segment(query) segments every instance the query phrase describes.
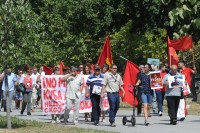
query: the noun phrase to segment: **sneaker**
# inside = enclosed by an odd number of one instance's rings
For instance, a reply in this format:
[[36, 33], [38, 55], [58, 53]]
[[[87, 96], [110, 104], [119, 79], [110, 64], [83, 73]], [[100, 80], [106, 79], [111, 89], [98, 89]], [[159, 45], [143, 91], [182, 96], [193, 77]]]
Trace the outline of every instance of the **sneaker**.
[[115, 123], [113, 123], [115, 122], [111, 123], [111, 127], [116, 127]]
[[183, 117], [179, 120], [182, 121], [186, 120], [185, 119], [185, 117]]
[[57, 116], [56, 121], [57, 124], [61, 122], [60, 121], [58, 117]]
[[160, 110], [159, 112], [159, 116], [162, 116], [162, 112]]
[[99, 122], [95, 120], [94, 123], [94, 125], [98, 126], [99, 124]]
[[146, 120], [145, 119], [144, 125], [147, 126], [149, 125], [149, 122]]
[[78, 124], [78, 120], [74, 120], [73, 123], [73, 125], [77, 125]]
[[88, 118], [85, 118], [85, 122], [88, 122], [89, 121]]
[[21, 110], [20, 114], [23, 115], [23, 111]]
[[31, 113], [29, 112], [27, 112], [27, 115], [31, 115]]
[[106, 120], [104, 119], [101, 120], [103, 121], [101, 122], [106, 123]]
[[177, 120], [173, 120], [172, 123], [173, 125], [177, 125]]
[[51, 123], [54, 124], [57, 122], [54, 120], [52, 120]]

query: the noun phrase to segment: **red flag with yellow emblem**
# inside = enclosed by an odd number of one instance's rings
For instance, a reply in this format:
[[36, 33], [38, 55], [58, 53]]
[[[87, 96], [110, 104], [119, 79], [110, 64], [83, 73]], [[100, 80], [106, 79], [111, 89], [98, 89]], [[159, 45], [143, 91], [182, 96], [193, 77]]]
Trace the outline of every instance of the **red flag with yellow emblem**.
[[109, 36], [107, 36], [102, 49], [99, 57], [98, 60], [97, 64], [101, 67], [104, 65], [102, 64], [106, 64], [110, 66], [113, 64], [112, 53], [111, 52], [110, 41]]

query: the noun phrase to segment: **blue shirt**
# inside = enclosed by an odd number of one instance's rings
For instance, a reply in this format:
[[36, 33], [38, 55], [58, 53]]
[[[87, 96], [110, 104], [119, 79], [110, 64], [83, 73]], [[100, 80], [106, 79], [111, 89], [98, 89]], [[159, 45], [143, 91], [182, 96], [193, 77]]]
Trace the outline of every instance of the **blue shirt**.
[[141, 73], [139, 77], [139, 78], [141, 82], [142, 88], [141, 87], [141, 92], [144, 93], [150, 94], [151, 93], [150, 80], [150, 75], [144, 74], [146, 73]]
[[[16, 80], [17, 82], [17, 78], [15, 74], [13, 73], [11, 73], [7, 75], [8, 79], [8, 89], [9, 91], [13, 91], [14, 90], [15, 82]], [[5, 84], [5, 77], [4, 77], [2, 86], [2, 90], [5, 91], [6, 91]]]
[[95, 74], [91, 74], [88, 78], [86, 84], [86, 85], [90, 86], [90, 93], [92, 93], [94, 85], [100, 86], [101, 88], [103, 86], [102, 81], [104, 77], [105, 76], [101, 74], [97, 76]]

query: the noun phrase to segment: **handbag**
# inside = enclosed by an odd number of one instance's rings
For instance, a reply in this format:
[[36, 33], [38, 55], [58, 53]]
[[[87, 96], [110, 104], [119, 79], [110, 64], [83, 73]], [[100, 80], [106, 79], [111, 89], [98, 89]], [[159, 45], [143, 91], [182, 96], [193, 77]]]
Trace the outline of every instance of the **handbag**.
[[20, 92], [24, 92], [25, 90], [24, 86], [21, 84], [20, 84], [16, 86], [16, 91]]

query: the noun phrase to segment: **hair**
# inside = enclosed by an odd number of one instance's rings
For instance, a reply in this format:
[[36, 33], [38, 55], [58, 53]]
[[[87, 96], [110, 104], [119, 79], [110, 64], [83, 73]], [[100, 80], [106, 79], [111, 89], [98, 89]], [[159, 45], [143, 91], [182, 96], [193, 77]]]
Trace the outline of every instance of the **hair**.
[[180, 60], [179, 63], [183, 63], [185, 66], [186, 62], [184, 60]]
[[147, 63], [143, 66], [147, 65], [149, 67], [149, 71], [152, 71], [151, 64]]
[[71, 66], [71, 70], [76, 70], [77, 71], [78, 70], [76, 66]]
[[24, 67], [24, 71], [27, 72], [29, 72], [27, 71], [33, 68], [29, 65], [27, 63]]
[[104, 67], [105, 68], [106, 67], [108, 71], [108, 67], [109, 68], [107, 64], [103, 64], [102, 68], [101, 69], [102, 71]]
[[[91, 69], [91, 68], [89, 64], [85, 64], [83, 67], [83, 74], [86, 74], [85, 68], [88, 67], [89, 68], [89, 72]], [[90, 74], [91, 72], [88, 73]]]
[[112, 66], [116, 66], [117, 68], [117, 65], [115, 64], [113, 64], [109, 67], [112, 68], [114, 67]]
[[160, 70], [162, 68], [166, 66], [164, 64], [160, 64], [159, 67]]
[[59, 67], [55, 67], [54, 70], [54, 74], [55, 72], [56, 71], [60, 70], [60, 68]]

